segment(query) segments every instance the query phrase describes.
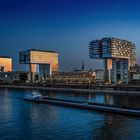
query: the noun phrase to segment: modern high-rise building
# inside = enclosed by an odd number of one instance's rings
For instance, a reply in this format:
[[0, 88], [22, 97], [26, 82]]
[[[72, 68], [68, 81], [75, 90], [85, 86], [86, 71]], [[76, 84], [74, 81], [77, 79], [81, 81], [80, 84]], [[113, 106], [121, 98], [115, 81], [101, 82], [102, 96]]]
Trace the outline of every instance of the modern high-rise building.
[[5, 72], [12, 72], [12, 58], [10, 57], [4, 56], [0, 56], [0, 73]]
[[91, 59], [104, 59], [105, 78], [105, 82], [106, 81], [109, 83], [115, 83], [119, 81], [123, 82], [124, 83], [128, 83], [129, 79], [129, 72], [130, 66], [134, 66], [136, 63], [136, 59], [135, 46], [132, 42], [120, 39], [114, 38], [102, 38], [104, 39], [90, 41], [89, 46], [89, 55]]
[[46, 78], [48, 76], [53, 74], [58, 73], [58, 53], [53, 51], [43, 50], [42, 50], [30, 49], [32, 50], [22, 51], [18, 54], [20, 55], [19, 60], [20, 64], [29, 64], [30, 68], [31, 75], [30, 80], [34, 82], [35, 80], [34, 81], [35, 77], [34, 79], [34, 73], [38, 73], [39, 75], [40, 80], [42, 80]]

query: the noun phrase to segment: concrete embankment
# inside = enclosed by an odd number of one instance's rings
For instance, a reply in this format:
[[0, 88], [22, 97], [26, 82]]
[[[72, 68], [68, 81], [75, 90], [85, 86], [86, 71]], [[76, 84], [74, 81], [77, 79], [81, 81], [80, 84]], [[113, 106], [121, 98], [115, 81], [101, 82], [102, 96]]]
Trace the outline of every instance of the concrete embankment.
[[136, 96], [140, 96], [140, 91], [128, 91], [122, 90], [124, 91], [117, 90], [107, 89], [103, 90], [91, 89], [84, 89], [68, 88], [61, 88], [49, 87], [33, 86], [23, 86], [7, 85], [0, 85], [0, 88], [9, 88], [24, 89], [30, 89], [39, 90], [54, 91], [60, 91], [71, 92], [75, 92], [90, 93], [94, 93], [107, 94], [122, 95]]
[[96, 104], [89, 102], [74, 101], [70, 100], [65, 100], [53, 98], [49, 98], [45, 97], [47, 98], [24, 98], [25, 100], [34, 102], [38, 103], [42, 103], [49, 104], [58, 105], [70, 107], [83, 109], [94, 110], [104, 112], [119, 114], [126, 115], [131, 115], [140, 117], [140, 111], [139, 109], [127, 108], [126, 107], [120, 108], [116, 107], [112, 105], [104, 105], [96, 103]]

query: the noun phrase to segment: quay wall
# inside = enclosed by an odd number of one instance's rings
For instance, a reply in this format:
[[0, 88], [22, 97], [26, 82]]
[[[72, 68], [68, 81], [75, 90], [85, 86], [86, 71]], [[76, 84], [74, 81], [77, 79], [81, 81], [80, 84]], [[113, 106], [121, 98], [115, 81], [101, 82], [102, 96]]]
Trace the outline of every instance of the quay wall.
[[89, 89], [79, 88], [81, 89], [77, 88], [66, 88], [56, 87], [58, 88], [54, 87], [50, 87], [36, 86], [24, 86], [8, 85], [0, 85], [0, 88], [9, 88], [24, 89], [28, 89], [39, 90], [54, 91], [59, 91], [72, 92], [76, 92], [89, 93], [93, 93], [106, 94], [125, 95], [136, 96], [140, 96], [140, 91], [134, 91], [132, 90], [133, 91], [123, 90], [114, 90], [109, 88], [108, 90], [108, 88], [104, 89]]

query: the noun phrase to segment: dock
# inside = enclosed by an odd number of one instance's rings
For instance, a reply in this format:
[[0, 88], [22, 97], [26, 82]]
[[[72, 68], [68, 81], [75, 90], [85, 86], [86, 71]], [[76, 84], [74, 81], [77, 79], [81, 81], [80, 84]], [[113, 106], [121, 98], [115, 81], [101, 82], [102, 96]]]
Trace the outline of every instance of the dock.
[[117, 107], [114, 105], [109, 105], [98, 103], [82, 101], [69, 100], [63, 99], [52, 98], [48, 97], [43, 97], [45, 98], [38, 98], [30, 99], [24, 98], [24, 100], [31, 101], [31, 102], [47, 104], [57, 105], [69, 107], [84, 109], [93, 110], [102, 112], [118, 114], [123, 115], [135, 116], [140, 117], [140, 109], [138, 108], [129, 108], [124, 106], [120, 108], [121, 107]]

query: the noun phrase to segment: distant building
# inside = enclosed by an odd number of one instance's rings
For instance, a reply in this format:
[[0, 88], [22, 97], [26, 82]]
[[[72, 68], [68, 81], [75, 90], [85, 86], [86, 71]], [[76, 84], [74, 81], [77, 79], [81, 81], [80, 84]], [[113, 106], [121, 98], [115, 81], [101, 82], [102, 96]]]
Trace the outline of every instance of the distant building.
[[140, 66], [138, 65], [134, 65], [136, 66], [130, 67], [130, 83], [133, 84], [140, 84]]
[[5, 72], [1, 73], [1, 75], [0, 79], [1, 83], [17, 83], [15, 84], [23, 83], [27, 82], [28, 78], [29, 72], [17, 71], [13, 71], [11, 72]]
[[85, 71], [85, 64], [83, 63], [82, 62], [81, 71]]
[[135, 46], [132, 42], [120, 39], [114, 38], [102, 38], [104, 39], [90, 41], [89, 46], [89, 55], [91, 59], [104, 59], [105, 78], [104, 78], [106, 82], [111, 83], [116, 83], [121, 81], [123, 83], [128, 83], [129, 81], [129, 70], [131, 65], [131, 67], [134, 66], [136, 63], [136, 59]]
[[0, 56], [0, 82], [2, 79], [2, 74], [5, 72], [12, 72], [12, 58], [7, 56]]
[[0, 73], [3, 72], [11, 72], [12, 70], [12, 58], [10, 57], [4, 56], [0, 56]]
[[46, 79], [46, 83], [53, 84], [94, 84], [95, 82], [95, 74], [94, 72], [82, 71], [74, 71], [70, 72], [62, 72], [51, 76], [47, 78]]
[[104, 70], [100, 69], [98, 69], [94, 70], [94, 71], [96, 75], [96, 83], [103, 83], [104, 81]]
[[36, 82], [35, 79], [35, 74], [39, 74], [39, 79], [40, 81], [43, 80], [50, 75], [52, 75], [58, 73], [58, 53], [53, 51], [44, 50], [40, 50], [32, 49], [31, 50], [23, 51], [20, 52], [19, 55], [20, 56], [19, 59], [20, 64], [29, 64], [31, 76], [30, 77], [30, 81]]

